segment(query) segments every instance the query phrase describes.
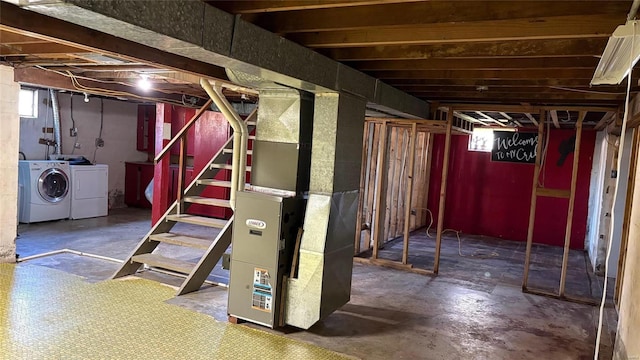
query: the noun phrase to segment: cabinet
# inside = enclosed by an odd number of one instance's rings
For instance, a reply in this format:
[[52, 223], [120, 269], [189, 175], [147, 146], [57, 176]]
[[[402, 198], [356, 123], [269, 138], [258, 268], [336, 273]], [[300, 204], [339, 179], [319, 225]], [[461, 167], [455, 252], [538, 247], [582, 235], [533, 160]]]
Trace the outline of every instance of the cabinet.
[[147, 152], [147, 161], [152, 161], [154, 157], [155, 147], [155, 129], [156, 109], [156, 105], [138, 105], [137, 128], [137, 138], [136, 147], [138, 151]]
[[146, 199], [144, 192], [148, 184], [154, 178], [154, 164], [149, 162], [125, 162], [125, 205], [132, 207], [151, 208], [151, 204]]

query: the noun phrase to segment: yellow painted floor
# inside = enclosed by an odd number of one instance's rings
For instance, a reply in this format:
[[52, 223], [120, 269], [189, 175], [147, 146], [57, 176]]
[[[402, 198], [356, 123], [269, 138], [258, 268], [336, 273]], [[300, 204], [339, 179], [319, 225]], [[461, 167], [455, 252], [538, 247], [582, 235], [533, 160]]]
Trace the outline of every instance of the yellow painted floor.
[[45, 267], [25, 264], [0, 264], [0, 359], [228, 359], [347, 359], [348, 357], [316, 346], [242, 326], [219, 322], [208, 316], [163, 302], [174, 296], [175, 290], [155, 282], [136, 278], [89, 283], [79, 277]]

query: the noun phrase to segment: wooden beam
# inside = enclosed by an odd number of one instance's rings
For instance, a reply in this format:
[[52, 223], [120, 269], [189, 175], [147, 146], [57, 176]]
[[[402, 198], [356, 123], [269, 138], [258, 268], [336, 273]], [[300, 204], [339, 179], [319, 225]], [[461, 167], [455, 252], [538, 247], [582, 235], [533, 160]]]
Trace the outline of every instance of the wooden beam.
[[314, 32], [295, 34], [288, 36], [291, 40], [312, 48], [372, 46], [450, 43], [550, 39], [593, 38], [607, 38], [620, 23], [620, 15], [604, 15], [576, 15], [539, 18], [449, 23], [418, 25], [406, 28], [398, 28], [390, 27], [367, 30], [355, 30]]
[[44, 55], [61, 54], [63, 55], [75, 53], [86, 52], [86, 51], [76, 47], [63, 45], [50, 42], [45, 42], [43, 43], [11, 44], [0, 44], [0, 56], [15, 56], [38, 55]]
[[447, 112], [447, 125], [444, 150], [444, 157], [442, 165], [442, 171], [439, 203], [436, 238], [436, 246], [434, 258], [434, 266], [433, 271], [436, 275], [439, 270], [442, 235], [444, 228], [444, 221], [447, 185], [451, 143], [451, 133], [454, 116], [453, 109], [449, 108]]
[[38, 43], [42, 44], [47, 42], [44, 40], [12, 32], [6, 31], [0, 31], [0, 44], [21, 44]]
[[378, 250], [384, 239], [381, 239], [385, 232], [385, 216], [386, 210], [387, 166], [387, 147], [388, 142], [387, 127], [386, 123], [382, 123], [380, 130], [380, 134], [376, 169], [375, 194], [375, 202], [373, 220], [373, 247], [372, 258], [377, 260], [378, 254]]
[[606, 112], [605, 114], [598, 122], [595, 126], [594, 129], [598, 131], [603, 129], [607, 126], [613, 121], [614, 121], [616, 114], [616, 112]]
[[528, 223], [527, 240], [525, 254], [525, 258], [522, 287], [523, 291], [526, 291], [528, 287], [528, 277], [530, 266], [530, 262], [533, 239], [535, 218], [537, 199], [537, 193], [538, 183], [542, 159], [543, 154], [542, 147], [544, 135], [544, 123], [546, 115], [544, 110], [540, 110], [538, 129], [538, 141], [536, 151], [536, 157], [533, 176], [533, 180], [531, 193], [530, 208]]
[[[487, 86], [487, 88], [471, 85], [466, 85], [462, 86], [452, 85], [448, 86], [444, 85], [435, 85], [431, 86], [427, 85], [402, 85], [393, 87], [406, 92], [413, 92], [417, 93], [424, 92], [428, 93], [441, 92], [445, 93], [456, 92], [463, 92], [484, 93], [484, 94], [496, 92], [497, 93], [502, 93], [506, 92], [511, 93], [524, 93], [528, 92], [533, 93], [546, 93], [569, 94], [576, 93], [573, 91], [569, 91], [557, 89], [547, 86], [523, 87], [503, 85], [501, 86]], [[599, 92], [606, 95], [623, 95], [617, 90], [619, 89], [611, 88]], [[589, 91], [589, 89], [580, 87], [576, 90], [582, 90]]]
[[618, 301], [620, 296], [626, 267], [626, 258], [629, 239], [629, 233], [631, 222], [631, 218], [632, 206], [635, 190], [637, 168], [638, 156], [638, 150], [640, 147], [640, 131], [637, 129], [630, 129], [634, 132], [633, 137], [632, 147], [627, 185], [627, 191], [625, 201], [625, 207], [622, 224], [622, 230], [620, 252], [618, 263], [618, 270], [616, 280], [614, 295], [614, 302], [619, 305]]
[[551, 110], [550, 113], [551, 118], [553, 123], [555, 127], [556, 128], [560, 128], [559, 122], [558, 119], [557, 110]]
[[332, 8], [340, 8], [354, 6], [373, 5], [387, 3], [402, 3], [415, 1], [417, 0], [272, 0], [270, 1], [256, 0], [232, 1], [224, 0], [207, 0], [206, 2], [216, 7], [233, 14], [243, 14], [301, 10]]
[[566, 199], [570, 198], [570, 190], [560, 189], [556, 189], [540, 187], [536, 188], [536, 195], [538, 196], [545, 197], [562, 198], [566, 198]]
[[365, 185], [365, 176], [367, 169], [367, 159], [372, 155], [368, 153], [369, 147], [369, 142], [370, 130], [369, 132], [370, 123], [366, 122], [364, 124], [361, 160], [361, 168], [359, 189], [358, 198], [358, 208], [357, 213], [355, 235], [354, 254], [360, 253], [362, 232], [362, 222], [364, 201]]
[[224, 68], [203, 62], [169, 53], [147, 46], [74, 24], [23, 9], [0, 0], [0, 30], [16, 32], [29, 36], [49, 41], [57, 42], [68, 46], [77, 47], [87, 52], [97, 52], [102, 54], [135, 62], [143, 62], [160, 67], [189, 73], [209, 78], [227, 80], [226, 72]]
[[477, 119], [458, 111], [454, 111], [454, 115], [464, 120], [474, 123], [480, 124], [485, 126], [489, 126], [489, 124], [481, 120]]
[[393, 60], [447, 58], [445, 59], [462, 58], [511, 58], [526, 57], [530, 58], [539, 57], [543, 58], [573, 56], [593, 56], [601, 54], [608, 40], [604, 38], [587, 38], [585, 39], [559, 39], [521, 40], [475, 43], [464, 43], [417, 45], [405, 45], [322, 49], [321, 51], [328, 56], [339, 61]]
[[[590, 79], [557, 79], [551, 78], [529, 79], [468, 79], [464, 78], [456, 79], [435, 79], [413, 78], [404, 78], [402, 79], [390, 79], [385, 82], [395, 87], [411, 86], [416, 88], [420, 87], [447, 86], [460, 86], [471, 87], [486, 86], [490, 89], [494, 87], [548, 87], [553, 86], [573, 88], [589, 88]], [[609, 86], [601, 88], [609, 90], [614, 89], [618, 91], [624, 91], [623, 86]]]
[[598, 59], [593, 56], [588, 57], [561, 57], [539, 58], [474, 58], [462, 59], [458, 58], [450, 59], [399, 60], [389, 60], [367, 61], [348, 62], [345, 64], [362, 71], [410, 70], [492, 70], [545, 69], [588, 69], [592, 70], [598, 65]]
[[477, 79], [481, 79], [485, 80], [490, 79], [500, 80], [505, 79], [515, 79], [519, 80], [556, 78], [557, 79], [591, 79], [593, 75], [593, 70], [587, 69], [554, 69], [550, 70], [540, 69], [533, 69], [529, 70], [403, 70], [373, 71], [368, 73], [379, 79]]
[[244, 19], [278, 34], [302, 32], [315, 32], [339, 30], [349, 30], [386, 27], [403, 27], [430, 24], [460, 22], [506, 20], [517, 18], [542, 18], [553, 16], [608, 14], [615, 14], [621, 17], [626, 15], [629, 6], [623, 2], [599, 1], [591, 1], [577, 8], [574, 3], [565, 1], [536, 1], [524, 2], [502, 1], [478, 2], [461, 1], [441, 2], [422, 1], [416, 2], [345, 7], [337, 9], [333, 8], [262, 13], [244, 17]]
[[582, 132], [582, 124], [587, 112], [580, 112], [576, 125], [576, 133], [575, 148], [573, 156], [573, 164], [570, 191], [569, 204], [565, 234], [564, 248], [560, 283], [559, 290], [559, 296], [562, 297], [565, 295], [565, 288], [567, 276], [567, 270], [569, 258], [571, 236], [576, 193], [577, 182], [581, 140]]
[[412, 126], [410, 133], [409, 152], [409, 158], [407, 180], [407, 187], [405, 190], [405, 204], [404, 202], [405, 209], [404, 218], [403, 241], [403, 250], [402, 263], [407, 265], [408, 261], [409, 247], [410, 227], [412, 207], [412, 197], [413, 193], [416, 150], [417, 129], [417, 125], [415, 122]]
[[[70, 77], [65, 76], [61, 74], [36, 68], [16, 68], [14, 71], [14, 80], [19, 83], [37, 86], [42, 86], [56, 89], [100, 95], [119, 93], [118, 96], [127, 97], [133, 100], [140, 100], [160, 102], [166, 102], [176, 104], [183, 104], [182, 94], [170, 94], [163, 92], [153, 90], [145, 91], [141, 90], [133, 84], [129, 86], [122, 84], [106, 83], [81, 79], [77, 80], [81, 87], [77, 87]], [[197, 107], [202, 106], [206, 100], [200, 99], [192, 106]], [[101, 89], [99, 91], [90, 89]]]
[[506, 127], [506, 125], [500, 121], [489, 116], [480, 111], [476, 111], [477, 114], [490, 121], [502, 127]]
[[[416, 97], [428, 100], [436, 100], [442, 103], [449, 102], [468, 102], [472, 101], [499, 102], [503, 103], [507, 101], [514, 103], [526, 102], [535, 103], [548, 103], [571, 104], [575, 106], [582, 103], [594, 105], [598, 104], [610, 107], [616, 105], [624, 100], [624, 95], [611, 95], [589, 94], [578, 93], [570, 94], [546, 93], [519, 93], [497, 92], [487, 93], [465, 92], [453, 92], [449, 93], [435, 92], [410, 92], [410, 94]], [[561, 105], [552, 105], [555, 107]]]

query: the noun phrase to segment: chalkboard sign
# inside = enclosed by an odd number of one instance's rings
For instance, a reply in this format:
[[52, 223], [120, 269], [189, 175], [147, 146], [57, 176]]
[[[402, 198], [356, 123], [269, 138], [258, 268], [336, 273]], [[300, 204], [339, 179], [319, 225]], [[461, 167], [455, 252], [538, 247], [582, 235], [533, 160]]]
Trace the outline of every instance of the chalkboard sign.
[[492, 161], [503, 162], [530, 163], [535, 163], [538, 140], [538, 133], [526, 133], [499, 131], [494, 131], [494, 142], [492, 152]]

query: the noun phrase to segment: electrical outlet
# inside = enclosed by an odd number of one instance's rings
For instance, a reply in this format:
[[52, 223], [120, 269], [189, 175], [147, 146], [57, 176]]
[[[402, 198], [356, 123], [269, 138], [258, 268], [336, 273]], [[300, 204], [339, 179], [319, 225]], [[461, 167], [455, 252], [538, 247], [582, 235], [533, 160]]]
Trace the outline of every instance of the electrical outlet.
[[104, 140], [101, 138], [96, 138], [95, 141], [95, 146], [98, 147], [104, 147]]
[[78, 131], [77, 128], [71, 128], [69, 129], [70, 131], [70, 137], [76, 137], [78, 135]]
[[80, 149], [81, 148], [81, 144], [76, 142], [74, 145], [75, 150], [76, 149]]

